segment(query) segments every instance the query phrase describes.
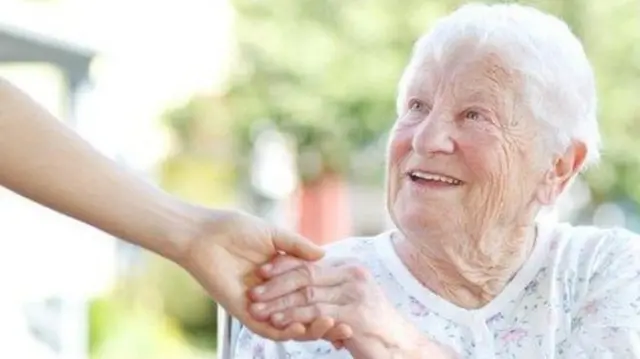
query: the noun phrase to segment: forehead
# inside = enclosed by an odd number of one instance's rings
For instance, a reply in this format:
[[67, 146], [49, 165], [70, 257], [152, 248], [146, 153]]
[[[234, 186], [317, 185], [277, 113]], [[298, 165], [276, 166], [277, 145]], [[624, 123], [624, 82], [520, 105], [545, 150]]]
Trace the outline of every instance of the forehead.
[[520, 92], [521, 79], [517, 71], [508, 63], [500, 52], [487, 48], [479, 48], [475, 44], [461, 43], [442, 54], [427, 53], [418, 61], [408, 82], [409, 93], [421, 93], [433, 96], [443, 95], [450, 96], [458, 100], [481, 101], [485, 102], [489, 101], [499, 105], [509, 98], [513, 99], [516, 94]]

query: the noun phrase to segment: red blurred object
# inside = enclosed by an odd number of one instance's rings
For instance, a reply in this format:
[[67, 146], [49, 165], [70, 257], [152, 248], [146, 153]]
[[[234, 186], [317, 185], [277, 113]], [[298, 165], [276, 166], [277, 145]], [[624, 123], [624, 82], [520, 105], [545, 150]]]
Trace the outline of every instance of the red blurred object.
[[302, 235], [321, 245], [345, 238], [351, 234], [351, 222], [347, 183], [341, 176], [333, 174], [327, 174], [319, 179], [310, 183], [303, 183], [299, 189], [295, 198], [299, 215], [297, 229]]

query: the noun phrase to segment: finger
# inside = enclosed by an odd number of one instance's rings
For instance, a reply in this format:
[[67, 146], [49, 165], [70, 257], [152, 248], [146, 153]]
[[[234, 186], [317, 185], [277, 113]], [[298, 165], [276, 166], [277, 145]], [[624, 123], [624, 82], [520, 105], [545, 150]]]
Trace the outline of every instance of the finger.
[[319, 317], [329, 317], [339, 321], [339, 306], [331, 304], [320, 303], [313, 305], [288, 309], [284, 311], [273, 314], [270, 318], [270, 322], [277, 328], [284, 328], [290, 324], [294, 323], [309, 324]]
[[319, 246], [315, 244], [310, 240], [292, 232], [286, 231], [278, 228], [274, 228], [272, 236], [272, 239], [276, 249], [290, 255], [306, 260], [318, 260], [324, 256], [324, 250]]
[[321, 317], [314, 320], [309, 327], [307, 333], [307, 340], [318, 340], [323, 338], [335, 325], [335, 321], [333, 318], [325, 317]]
[[310, 326], [306, 327], [300, 323], [293, 323], [286, 327], [286, 340], [305, 341], [310, 341], [322, 339], [330, 329], [335, 326], [335, 322], [332, 318], [322, 317], [313, 321]]
[[323, 338], [324, 339], [331, 342], [335, 349], [338, 350], [344, 348], [344, 341], [351, 338], [353, 336], [353, 332], [352, 328], [348, 325], [344, 323], [341, 323], [336, 326], [328, 331]]
[[353, 332], [352, 328], [348, 325], [344, 323], [339, 323], [334, 327], [327, 331], [323, 337], [323, 339], [333, 342], [341, 341], [349, 339], [353, 336]]
[[307, 305], [319, 303], [345, 304], [345, 299], [344, 287], [340, 285], [326, 287], [305, 287], [294, 292], [277, 298], [267, 302], [252, 303], [249, 307], [251, 313], [257, 320], [264, 320], [274, 313], [283, 311], [291, 308], [307, 306]]
[[307, 329], [303, 324], [299, 323], [293, 323], [290, 325], [285, 327], [279, 328], [274, 327], [271, 323], [267, 322], [263, 323], [251, 323], [250, 327], [251, 331], [260, 336], [266, 338], [276, 341], [283, 341], [290, 340], [301, 337], [305, 334]]
[[286, 272], [291, 270], [307, 262], [298, 258], [287, 255], [277, 255], [272, 261], [266, 264], [259, 268], [258, 274], [265, 279], [268, 279]]
[[329, 330], [335, 326], [335, 321], [331, 318], [325, 317], [321, 317], [314, 320], [312, 324], [306, 327], [300, 323], [293, 323], [288, 325], [287, 328], [296, 328], [300, 327], [304, 329], [304, 333], [296, 332], [300, 335], [286, 339], [288, 340], [305, 341], [312, 341], [322, 339], [326, 334]]
[[250, 294], [251, 299], [257, 302], [266, 302], [301, 289], [306, 287], [327, 286], [331, 286], [340, 284], [348, 280], [350, 275], [348, 271], [344, 271], [337, 268], [312, 264], [307, 262], [295, 268], [276, 277], [270, 279], [264, 283], [251, 289]]
[[[280, 254], [278, 255], [268, 263], [259, 268], [258, 273], [263, 279], [268, 279], [284, 273], [309, 262], [289, 255]], [[347, 264], [349, 260], [342, 258], [337, 258], [330, 261], [323, 262], [323, 265], [334, 267], [338, 267]]]
[[282, 335], [283, 340], [290, 340], [302, 336], [306, 333], [307, 329], [306, 330], [305, 326], [300, 323], [292, 323], [286, 327]]

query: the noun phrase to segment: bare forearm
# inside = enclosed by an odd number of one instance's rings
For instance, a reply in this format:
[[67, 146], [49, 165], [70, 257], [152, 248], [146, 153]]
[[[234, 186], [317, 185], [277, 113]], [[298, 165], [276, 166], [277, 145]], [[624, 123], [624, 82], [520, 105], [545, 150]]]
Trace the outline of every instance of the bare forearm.
[[74, 132], [56, 119], [27, 96], [10, 84], [0, 79], [0, 184], [30, 199], [119, 237], [169, 257], [177, 257], [182, 247], [181, 240], [188, 237], [188, 231], [195, 218], [196, 209], [178, 201], [135, 176], [100, 154]]

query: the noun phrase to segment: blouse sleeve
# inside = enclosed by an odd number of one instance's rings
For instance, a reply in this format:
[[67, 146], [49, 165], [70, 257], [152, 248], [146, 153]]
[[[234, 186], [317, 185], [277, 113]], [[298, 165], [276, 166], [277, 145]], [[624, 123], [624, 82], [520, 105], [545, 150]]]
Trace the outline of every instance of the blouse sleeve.
[[640, 359], [640, 236], [618, 229], [613, 236], [604, 240], [599, 256], [594, 262], [587, 294], [573, 319], [571, 337], [563, 342], [558, 349], [559, 358], [568, 359], [593, 358]]

